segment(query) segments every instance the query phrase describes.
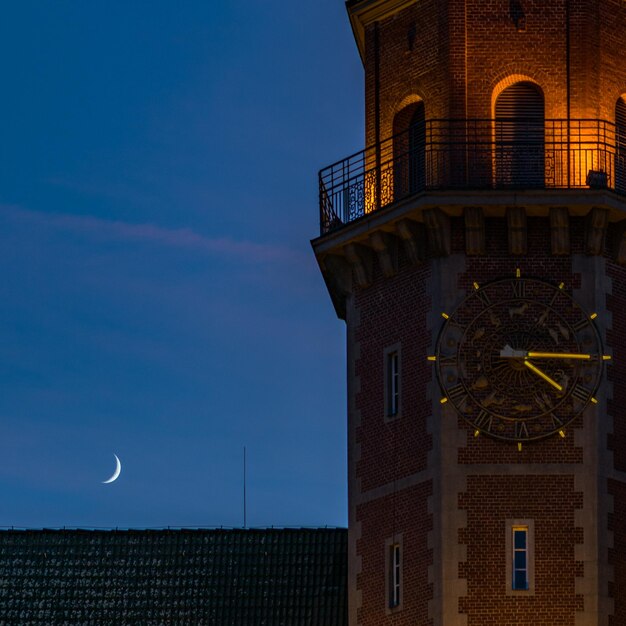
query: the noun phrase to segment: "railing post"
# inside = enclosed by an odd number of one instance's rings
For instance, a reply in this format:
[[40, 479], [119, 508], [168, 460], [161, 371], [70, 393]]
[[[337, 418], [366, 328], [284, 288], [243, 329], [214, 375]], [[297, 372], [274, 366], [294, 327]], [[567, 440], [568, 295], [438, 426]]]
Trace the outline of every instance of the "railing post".
[[320, 234], [324, 234], [326, 230], [326, 226], [324, 220], [324, 204], [322, 192], [322, 176], [321, 171], [318, 174], [318, 185], [319, 207], [320, 233]]
[[374, 30], [375, 76], [375, 92], [374, 96], [375, 102], [375, 128], [376, 160], [376, 200], [375, 205], [377, 209], [381, 209], [381, 148], [380, 125], [380, 46], [379, 23], [376, 21]]
[[381, 164], [380, 143], [378, 143], [376, 149], [376, 208], [379, 209], [381, 208]]
[[343, 193], [341, 194], [342, 212], [343, 221], [347, 223], [350, 219], [349, 195], [350, 191], [349, 189], [350, 183], [349, 168], [346, 167], [346, 160], [342, 164], [342, 169]]

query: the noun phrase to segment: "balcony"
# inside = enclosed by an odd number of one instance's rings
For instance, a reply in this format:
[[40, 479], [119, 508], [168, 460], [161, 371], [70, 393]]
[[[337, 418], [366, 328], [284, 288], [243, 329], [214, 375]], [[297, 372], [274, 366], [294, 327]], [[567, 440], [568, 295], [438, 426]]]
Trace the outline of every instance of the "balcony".
[[430, 120], [322, 169], [319, 174], [320, 224], [322, 235], [343, 227], [368, 214], [420, 193], [454, 190], [607, 189], [626, 196], [626, 130], [604, 120], [582, 119], [568, 120], [560, 119], [546, 120], [538, 119], [500, 119]]

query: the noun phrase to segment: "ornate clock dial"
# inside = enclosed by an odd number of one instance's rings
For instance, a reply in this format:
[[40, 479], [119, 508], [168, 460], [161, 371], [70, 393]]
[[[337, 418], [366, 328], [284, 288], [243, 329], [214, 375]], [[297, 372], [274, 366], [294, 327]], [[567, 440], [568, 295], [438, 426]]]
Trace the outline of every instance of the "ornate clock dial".
[[600, 382], [605, 358], [599, 335], [593, 320], [563, 288], [536, 279], [513, 278], [498, 280], [480, 287], [476, 283], [472, 292], [445, 321], [437, 341], [436, 371], [443, 394], [442, 402], [449, 402], [476, 430], [497, 438], [518, 441], [539, 439], [560, 431], [590, 404], [596, 402], [594, 395]]

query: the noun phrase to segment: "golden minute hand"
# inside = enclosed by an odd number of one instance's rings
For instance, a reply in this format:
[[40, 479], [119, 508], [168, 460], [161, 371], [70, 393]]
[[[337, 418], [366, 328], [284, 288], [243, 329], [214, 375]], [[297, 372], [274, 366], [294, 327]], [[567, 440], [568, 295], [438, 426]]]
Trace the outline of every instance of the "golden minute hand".
[[592, 358], [592, 355], [584, 353], [563, 353], [541, 352], [527, 352], [526, 354], [527, 358], [544, 359], [566, 359], [589, 360]]
[[529, 361], [525, 359], [524, 361], [524, 365], [543, 379], [556, 389], [559, 391], [563, 391], [563, 387], [558, 383]]

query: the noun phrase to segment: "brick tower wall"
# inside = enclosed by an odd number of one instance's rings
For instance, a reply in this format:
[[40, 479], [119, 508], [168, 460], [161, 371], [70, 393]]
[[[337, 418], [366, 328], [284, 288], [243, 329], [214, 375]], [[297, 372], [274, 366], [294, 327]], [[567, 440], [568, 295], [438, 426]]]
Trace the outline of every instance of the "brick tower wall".
[[[364, 63], [365, 67], [366, 145], [373, 145], [376, 141], [376, 111], [380, 111], [379, 139], [385, 139], [393, 135], [393, 119], [396, 112], [417, 99], [425, 101], [426, 118], [443, 118], [449, 116], [450, 83], [448, 79], [449, 72], [447, 18], [447, 7], [440, 0], [425, 0], [415, 4], [376, 25], [370, 25], [366, 30]], [[376, 100], [376, 76], [379, 80], [378, 107]], [[376, 51], [376, 39], [378, 35], [378, 55]]]
[[[615, 525], [626, 505], [626, 490], [620, 474], [626, 464], [626, 396], [626, 385], [622, 385], [620, 349], [626, 352], [626, 289], [610, 289], [611, 284], [626, 284], [623, 268], [607, 253], [602, 259], [586, 256], [586, 218], [571, 218], [571, 257], [551, 254], [549, 219], [528, 218], [528, 246], [533, 255], [513, 256], [509, 253], [505, 218], [488, 218], [486, 228], [486, 255], [466, 257], [463, 218], [452, 219], [452, 254], [444, 259], [431, 257], [415, 267], [399, 254], [397, 275], [385, 279], [374, 264], [372, 285], [356, 291], [351, 304], [353, 370], [359, 392], [350, 397], [353, 481], [351, 491], [351, 535], [357, 546], [358, 624], [466, 624], [470, 626], [546, 626], [600, 623], [592, 620], [608, 597], [614, 597], [616, 617], [626, 610], [626, 573], [626, 524]], [[518, 267], [524, 275], [564, 284], [588, 310], [600, 310], [598, 325], [616, 359], [611, 374], [613, 401], [604, 401], [568, 426], [564, 438], [556, 436], [517, 449], [515, 445], [473, 435], [468, 425], [451, 409], [438, 407], [439, 392], [427, 355], [431, 353], [441, 321], [440, 312], [461, 299], [474, 280], [480, 283], [515, 274]], [[506, 520], [533, 519], [535, 527], [536, 591], [525, 597], [508, 597], [505, 545]], [[401, 536], [405, 553], [403, 610], [387, 610], [385, 544], [393, 536]], [[393, 344], [402, 346], [402, 406], [400, 416], [390, 421], [384, 417], [384, 351]], [[617, 474], [610, 465], [609, 451], [599, 463], [594, 456], [608, 450], [609, 441], [615, 452]], [[609, 286], [607, 294], [589, 288], [604, 282]], [[594, 554], [604, 565], [606, 572], [597, 572]], [[595, 482], [595, 471], [602, 477], [599, 492]], [[611, 497], [615, 500], [616, 513], [610, 517]], [[609, 573], [608, 558], [616, 570], [614, 579]], [[443, 580], [443, 592], [433, 581]], [[615, 547], [608, 550], [615, 531]]]
[[595, 75], [599, 77], [598, 85], [600, 90], [600, 105], [598, 115], [603, 118], [613, 119], [615, 112], [615, 105], [618, 98], [626, 94], [626, 4], [619, 0], [609, 0], [598, 3], [598, 21], [600, 32], [599, 38], [601, 42], [597, 73]]
[[[481, 206], [489, 191], [448, 207], [444, 196], [436, 205], [451, 218], [451, 248], [444, 254], [433, 245], [420, 264], [404, 256], [402, 245], [393, 245], [393, 277], [373, 261], [367, 287], [355, 274], [347, 301], [348, 347], [351, 582], [350, 624], [431, 624], [435, 626], [626, 625], [626, 384], [626, 276], [614, 253], [623, 229], [612, 224], [603, 250], [589, 250], [591, 205], [570, 210], [568, 230], [571, 245], [567, 253], [553, 254], [549, 204], [531, 206], [527, 221], [528, 254], [512, 255], [505, 213], [508, 205], [485, 207], [485, 253], [467, 256], [464, 206]], [[621, 0], [422, 0], [364, 27], [366, 142], [368, 146], [393, 135], [395, 114], [411, 103], [423, 100], [426, 118], [493, 118], [496, 95], [517, 81], [534, 81], [544, 93], [546, 118], [565, 118], [569, 107], [571, 117], [614, 120], [616, 100], [626, 92], [626, 4]], [[553, 437], [522, 448], [471, 434], [465, 422], [448, 407], [438, 406], [439, 390], [426, 357], [432, 351], [441, 322], [440, 312], [456, 305], [475, 281], [481, 284], [502, 276], [513, 276], [517, 267], [523, 274], [563, 283], [588, 309], [599, 312], [598, 326], [614, 359], [599, 405], [569, 426], [564, 438]], [[507, 585], [503, 539], [506, 520], [532, 518], [535, 522], [536, 592], [512, 599], [503, 592]], [[401, 412], [394, 420], [385, 418], [385, 350], [396, 345], [401, 348]], [[386, 544], [399, 537], [404, 549], [402, 610], [388, 609]], [[354, 239], [367, 247], [367, 234]], [[393, 237], [394, 223], [382, 228]], [[618, 206], [609, 219], [620, 220]], [[556, 206], [568, 205], [561, 197]]]
[[[453, 0], [448, 3], [437, 0], [424, 0], [366, 28], [364, 64], [365, 68], [366, 145], [375, 144], [377, 111], [379, 111], [379, 138], [383, 140], [393, 134], [393, 115], [415, 99], [424, 100], [427, 118], [492, 118], [496, 94], [514, 82], [527, 79], [538, 84], [544, 92], [547, 118], [565, 118], [567, 113], [567, 47], [569, 22], [569, 54], [570, 114], [572, 118], [598, 118], [613, 120], [617, 98], [626, 93], [626, 64], [623, 59], [626, 48], [626, 7], [621, 0], [602, 2], [590, 0], [526, 0], [518, 2], [499, 0]], [[378, 106], [376, 95], [376, 75], [379, 79]]]
[[613, 465], [607, 468], [608, 481], [607, 490], [612, 502], [612, 507], [609, 511], [608, 530], [613, 539], [613, 545], [609, 547], [609, 563], [613, 570], [613, 579], [610, 585], [611, 596], [614, 600], [614, 612], [609, 621], [610, 626], [618, 626], [626, 623], [626, 268], [612, 262], [607, 269], [612, 285], [612, 292], [608, 297], [608, 307], [612, 320], [611, 328], [608, 332], [608, 342], [613, 351], [614, 361], [608, 375], [612, 390], [612, 396], [608, 403], [608, 413], [606, 417], [611, 426], [608, 439], [608, 447], [612, 454]]
[[426, 327], [426, 315], [430, 308], [430, 299], [426, 289], [429, 271], [427, 265], [411, 267], [400, 252], [398, 262], [407, 269], [391, 280], [384, 277], [375, 266], [372, 287], [355, 293], [351, 318], [359, 321], [348, 331], [353, 338], [349, 353], [357, 355], [348, 366], [356, 382], [352, 387], [357, 391], [350, 401], [351, 461], [355, 480], [351, 480], [351, 532], [356, 542], [358, 558], [361, 564], [355, 581], [362, 599], [358, 607], [359, 624], [382, 624], [389, 615], [387, 608], [385, 544], [401, 532], [405, 555], [404, 586], [415, 590], [406, 595], [401, 613], [394, 613], [395, 624], [427, 623], [428, 599], [432, 597], [432, 587], [427, 576], [432, 562], [432, 550], [428, 545], [428, 535], [432, 528], [432, 517], [429, 512], [429, 499], [432, 495], [432, 480], [425, 478], [432, 441], [427, 422], [432, 412], [422, 393], [431, 379], [431, 369], [422, 366], [416, 371], [402, 372], [400, 413], [395, 417], [386, 419], [384, 405], [385, 349], [391, 346], [400, 346], [402, 363], [419, 363], [431, 340]]

